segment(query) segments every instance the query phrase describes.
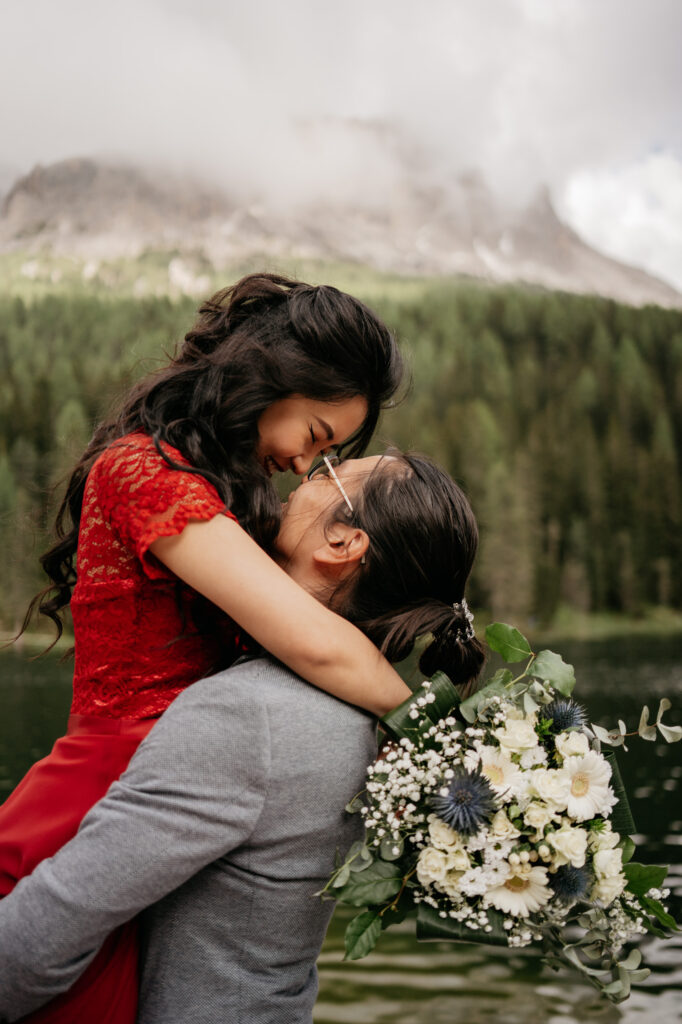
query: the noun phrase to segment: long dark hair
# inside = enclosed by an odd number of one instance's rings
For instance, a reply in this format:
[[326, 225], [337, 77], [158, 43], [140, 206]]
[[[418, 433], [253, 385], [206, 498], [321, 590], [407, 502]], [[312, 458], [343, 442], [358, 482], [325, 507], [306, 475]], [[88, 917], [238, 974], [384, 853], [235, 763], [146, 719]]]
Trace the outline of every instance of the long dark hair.
[[441, 468], [424, 456], [390, 450], [391, 459], [381, 459], [353, 497], [353, 516], [342, 501], [332, 509], [330, 521], [351, 522], [369, 534], [366, 562], [339, 588], [331, 601], [333, 609], [358, 626], [392, 662], [407, 657], [417, 636], [432, 632], [434, 640], [421, 657], [420, 668], [428, 676], [441, 669], [457, 684], [469, 683], [477, 677], [485, 660], [483, 646], [473, 634], [462, 603], [478, 545], [478, 528], [473, 512], [464, 492]]
[[164, 368], [140, 381], [128, 394], [118, 414], [100, 424], [71, 475], [55, 523], [57, 542], [39, 559], [52, 583], [31, 601], [22, 630], [26, 627], [35, 606], [54, 621], [60, 636], [63, 629], [59, 612], [69, 603], [76, 578], [75, 554], [85, 486], [93, 462], [109, 444], [128, 433], [142, 431], [152, 438], [162, 458], [178, 469], [160, 444], [165, 441], [180, 451], [195, 472], [210, 481], [246, 530], [265, 548], [270, 547], [280, 525], [280, 501], [266, 473], [254, 457], [260, 415], [275, 401], [296, 393], [322, 401], [340, 401], [362, 394], [369, 406], [363, 425], [345, 445], [346, 455], [355, 456], [365, 451], [383, 406], [394, 396], [402, 381], [403, 365], [394, 337], [376, 314], [357, 299], [330, 286], [313, 286], [273, 274], [251, 274], [204, 302], [176, 357]]

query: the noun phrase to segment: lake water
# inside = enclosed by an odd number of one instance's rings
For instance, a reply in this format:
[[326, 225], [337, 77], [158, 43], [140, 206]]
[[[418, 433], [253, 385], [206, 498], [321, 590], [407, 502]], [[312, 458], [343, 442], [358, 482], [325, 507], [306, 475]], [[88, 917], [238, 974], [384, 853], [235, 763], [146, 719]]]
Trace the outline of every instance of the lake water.
[[[653, 975], [635, 990], [629, 1001], [616, 1007], [599, 998], [594, 990], [567, 971], [556, 974], [543, 966], [533, 952], [501, 950], [468, 944], [438, 943], [418, 944], [412, 936], [410, 923], [383, 935], [376, 950], [365, 961], [343, 963], [343, 932], [347, 918], [340, 913], [335, 916], [320, 959], [320, 992], [315, 1016], [316, 1024], [501, 1024], [573, 1024], [590, 1021], [669, 1024], [682, 1020], [682, 935], [666, 942], [645, 938], [640, 946]], [[609, 726], [622, 717], [630, 730], [636, 729], [642, 704], [647, 702], [654, 718], [660, 697], [669, 696], [674, 707], [665, 720], [679, 724], [682, 707], [682, 637], [654, 638], [631, 637], [616, 642], [551, 645], [575, 665], [578, 682], [576, 694], [588, 707], [592, 721]], [[29, 662], [15, 654], [0, 655], [0, 800], [7, 794], [34, 760], [45, 754], [64, 727], [70, 699], [70, 669], [52, 659]], [[682, 920], [682, 802], [680, 798], [682, 744], [647, 743], [636, 737], [629, 741], [629, 754], [620, 753], [619, 762], [638, 828], [636, 860], [669, 864], [670, 910]]]

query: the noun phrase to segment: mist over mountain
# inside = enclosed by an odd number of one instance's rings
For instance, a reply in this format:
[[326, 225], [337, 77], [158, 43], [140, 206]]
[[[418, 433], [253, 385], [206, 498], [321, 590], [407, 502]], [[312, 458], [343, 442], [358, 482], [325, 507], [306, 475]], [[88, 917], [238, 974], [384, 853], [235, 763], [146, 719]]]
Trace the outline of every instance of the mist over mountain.
[[350, 201], [347, 191], [323, 198], [292, 195], [291, 204], [231, 189], [228, 181], [222, 187], [129, 164], [77, 158], [37, 167], [8, 187], [0, 217], [0, 252], [22, 251], [34, 257], [49, 253], [93, 261], [120, 258], [135, 259], [152, 250], [192, 256], [216, 268], [245, 258], [262, 257], [265, 262], [294, 258], [351, 262], [398, 274], [463, 275], [493, 282], [522, 282], [573, 292], [596, 293], [635, 305], [682, 306], [682, 294], [644, 271], [613, 260], [590, 247], [558, 217], [547, 189], [541, 189], [523, 206], [499, 199], [476, 172], [434, 179], [416, 154], [393, 146], [393, 167], [384, 195]]

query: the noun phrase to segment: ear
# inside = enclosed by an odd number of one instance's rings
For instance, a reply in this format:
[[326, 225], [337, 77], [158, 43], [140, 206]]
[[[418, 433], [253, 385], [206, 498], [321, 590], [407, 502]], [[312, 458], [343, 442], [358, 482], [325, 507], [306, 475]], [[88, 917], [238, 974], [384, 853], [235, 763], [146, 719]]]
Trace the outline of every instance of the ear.
[[369, 538], [365, 531], [355, 527], [341, 523], [334, 523], [328, 531], [328, 537], [325, 543], [312, 553], [313, 561], [319, 569], [327, 574], [341, 574], [346, 570], [360, 563], [369, 548]]

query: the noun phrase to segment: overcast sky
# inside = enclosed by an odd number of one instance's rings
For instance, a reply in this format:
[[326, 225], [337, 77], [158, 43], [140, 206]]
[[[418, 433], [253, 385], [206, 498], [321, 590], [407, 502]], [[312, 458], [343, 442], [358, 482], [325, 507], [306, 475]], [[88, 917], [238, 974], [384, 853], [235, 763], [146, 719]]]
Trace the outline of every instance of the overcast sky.
[[424, 154], [434, 180], [477, 167], [506, 198], [521, 202], [546, 182], [560, 213], [590, 242], [620, 258], [645, 267], [682, 289], [682, 0], [232, 0], [4, 0], [0, 42], [0, 168], [4, 175], [70, 156], [105, 155], [160, 163], [174, 170], [196, 169], [235, 191], [263, 190], [283, 202], [292, 195], [341, 195], [371, 201], [384, 195], [394, 172], [389, 149], [345, 127], [349, 120], [395, 125], [402, 143]]

